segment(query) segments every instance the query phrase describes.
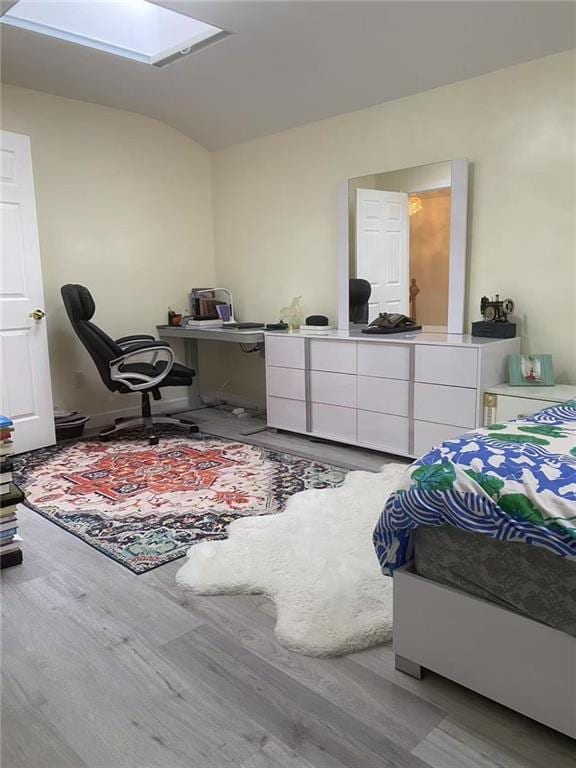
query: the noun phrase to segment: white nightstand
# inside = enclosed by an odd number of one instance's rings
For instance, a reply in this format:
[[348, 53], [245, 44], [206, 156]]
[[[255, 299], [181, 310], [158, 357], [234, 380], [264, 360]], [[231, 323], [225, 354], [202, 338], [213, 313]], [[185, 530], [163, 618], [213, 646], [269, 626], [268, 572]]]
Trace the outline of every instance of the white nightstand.
[[550, 406], [556, 405], [571, 399], [576, 399], [576, 385], [559, 385], [547, 387], [512, 386], [508, 384], [502, 384], [487, 389], [484, 394], [484, 424], [488, 425], [528, 416]]

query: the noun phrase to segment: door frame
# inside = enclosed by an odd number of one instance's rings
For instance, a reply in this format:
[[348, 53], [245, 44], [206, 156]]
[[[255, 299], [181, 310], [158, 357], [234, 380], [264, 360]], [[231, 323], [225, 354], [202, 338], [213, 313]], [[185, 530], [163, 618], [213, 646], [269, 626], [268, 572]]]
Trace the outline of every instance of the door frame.
[[[469, 164], [466, 158], [450, 160], [451, 181], [450, 267], [449, 272], [448, 313], [447, 333], [452, 334], [463, 334], [466, 302], [467, 248], [468, 195], [469, 185]], [[338, 279], [338, 329], [349, 330], [349, 213], [349, 197], [348, 178], [338, 185], [338, 243], [337, 247]]]

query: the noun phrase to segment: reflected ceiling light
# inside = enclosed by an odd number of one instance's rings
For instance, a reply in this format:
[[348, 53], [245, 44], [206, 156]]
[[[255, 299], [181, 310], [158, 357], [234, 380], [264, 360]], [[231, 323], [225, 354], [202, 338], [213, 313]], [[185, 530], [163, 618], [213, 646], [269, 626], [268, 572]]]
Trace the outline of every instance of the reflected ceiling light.
[[412, 216], [418, 213], [423, 210], [423, 205], [422, 200], [419, 196], [415, 195], [410, 195], [408, 203], [409, 207], [409, 215]]

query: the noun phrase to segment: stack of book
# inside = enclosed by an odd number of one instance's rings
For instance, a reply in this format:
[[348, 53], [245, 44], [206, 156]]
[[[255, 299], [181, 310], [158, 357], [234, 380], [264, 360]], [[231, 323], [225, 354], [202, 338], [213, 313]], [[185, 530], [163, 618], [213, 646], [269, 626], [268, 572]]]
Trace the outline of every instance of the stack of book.
[[22, 552], [20, 546], [21, 539], [18, 535], [17, 514], [17, 507], [24, 499], [24, 495], [12, 480], [13, 467], [12, 462], [13, 447], [12, 436], [14, 429], [12, 421], [8, 417], [0, 416], [0, 568], [4, 568], [22, 563]]

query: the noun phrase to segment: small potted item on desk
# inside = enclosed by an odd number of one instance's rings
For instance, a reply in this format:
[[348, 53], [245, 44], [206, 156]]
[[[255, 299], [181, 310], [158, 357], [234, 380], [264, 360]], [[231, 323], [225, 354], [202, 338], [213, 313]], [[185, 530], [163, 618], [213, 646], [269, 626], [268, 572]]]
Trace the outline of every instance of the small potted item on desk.
[[168, 312], [168, 325], [174, 327], [180, 327], [182, 320], [182, 314], [176, 312], [169, 307]]

